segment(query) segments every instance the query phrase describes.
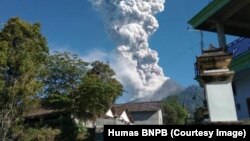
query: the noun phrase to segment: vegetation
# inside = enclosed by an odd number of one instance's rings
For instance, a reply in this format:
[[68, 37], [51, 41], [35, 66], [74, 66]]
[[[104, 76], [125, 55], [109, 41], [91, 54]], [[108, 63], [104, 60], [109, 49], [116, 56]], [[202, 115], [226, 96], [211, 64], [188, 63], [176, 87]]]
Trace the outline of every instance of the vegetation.
[[3, 141], [7, 140], [7, 138], [13, 138], [14, 134], [8, 135], [12, 132], [18, 133], [22, 131], [20, 125], [23, 120], [23, 115], [30, 107], [35, 105], [35, 97], [37, 93], [41, 90], [42, 86], [41, 78], [44, 73], [44, 64], [46, 60], [48, 53], [48, 49], [45, 38], [40, 34], [40, 24], [30, 24], [25, 22], [18, 18], [11, 18], [7, 23], [0, 33], [0, 110], [0, 140]]
[[29, 128], [25, 130], [24, 131], [20, 138], [21, 141], [54, 141], [56, 140], [58, 135], [60, 134], [60, 130], [58, 129], [47, 128], [43, 127], [44, 128], [37, 128], [39, 129], [33, 128]]
[[95, 62], [92, 64], [92, 68], [86, 75], [82, 80], [77, 92], [77, 94], [73, 95], [74, 103], [74, 109], [81, 118], [84, 118], [86, 112], [91, 113], [90, 117], [94, 119], [103, 114], [108, 110], [116, 98], [122, 94], [122, 86], [114, 77], [114, 72], [109, 66], [109, 65], [101, 63], [102, 62]]
[[[40, 25], [28, 23], [18, 18], [11, 18], [0, 33], [0, 140], [2, 141], [19, 139], [27, 141], [32, 140], [36, 140], [40, 141], [47, 140], [65, 140], [70, 141], [85, 139], [87, 130], [75, 122], [73, 118], [83, 119], [96, 118], [105, 112], [113, 103], [116, 98], [122, 94], [122, 86], [114, 77], [115, 74], [108, 64], [99, 62], [89, 63], [85, 62], [77, 56], [66, 52], [49, 55], [46, 40], [40, 33]], [[26, 124], [25, 117], [36, 107], [41, 107], [60, 111], [56, 122], [57, 127], [49, 128], [49, 123], [42, 121], [36, 126]]]
[[164, 101], [163, 106], [163, 120], [164, 124], [185, 124], [185, 119], [188, 118], [188, 113], [186, 109], [178, 102], [178, 98], [175, 96], [171, 96], [169, 97]]
[[44, 81], [46, 85], [43, 95], [45, 96], [45, 105], [55, 109], [63, 109], [72, 114], [79, 116], [85, 116], [86, 113], [89, 113], [95, 117], [99, 116], [109, 108], [114, 101], [122, 92], [122, 86], [114, 77], [115, 73], [108, 65], [97, 61], [92, 63], [90, 66], [76, 55], [65, 52], [63, 53], [56, 53], [50, 56], [48, 60], [47, 69], [48, 69], [47, 74], [48, 74]]
[[54, 54], [49, 56], [47, 66], [46, 64], [47, 70], [47, 77], [43, 79], [46, 86], [43, 93], [42, 94], [45, 98], [46, 102], [45, 104], [51, 108], [58, 109], [66, 109], [71, 108], [72, 102], [73, 102], [71, 96], [75, 90], [77, 92], [77, 88], [80, 83], [82, 78], [84, 77], [87, 70], [87, 63], [85, 62], [76, 55], [72, 55], [72, 54], [66, 52], [62, 53], [57, 52]]
[[195, 124], [202, 124], [203, 120], [204, 122], [205, 116], [205, 108], [203, 107], [199, 107], [201, 108], [197, 108], [194, 114], [194, 120]]

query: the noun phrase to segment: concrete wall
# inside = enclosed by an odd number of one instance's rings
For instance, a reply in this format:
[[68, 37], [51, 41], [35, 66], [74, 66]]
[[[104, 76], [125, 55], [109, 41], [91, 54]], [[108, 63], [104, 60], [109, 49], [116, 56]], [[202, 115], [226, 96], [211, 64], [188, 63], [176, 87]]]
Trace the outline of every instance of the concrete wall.
[[118, 119], [97, 119], [96, 122], [96, 128], [100, 128], [99, 127], [101, 128], [105, 126], [103, 125], [122, 125], [126, 124]]
[[100, 118], [96, 120], [95, 136], [95, 141], [103, 141], [103, 137], [104, 125], [124, 125], [126, 124], [118, 119], [111, 118], [109, 119], [104, 119]]
[[136, 112], [131, 112], [132, 117], [134, 121], [134, 124], [137, 125], [162, 125], [163, 123], [162, 117], [162, 113], [160, 109], [159, 111], [152, 111]]
[[218, 83], [206, 84], [205, 87], [208, 105], [208, 107], [210, 119], [212, 122], [223, 121], [235, 121], [237, 120], [237, 116], [236, 112], [234, 99], [231, 82], [227, 82], [229, 83]]
[[241, 72], [236, 74], [236, 79], [234, 80], [235, 90], [235, 99], [237, 114], [239, 119], [245, 119], [249, 118], [249, 113], [247, 103], [247, 99], [250, 98], [250, 70], [243, 72]]

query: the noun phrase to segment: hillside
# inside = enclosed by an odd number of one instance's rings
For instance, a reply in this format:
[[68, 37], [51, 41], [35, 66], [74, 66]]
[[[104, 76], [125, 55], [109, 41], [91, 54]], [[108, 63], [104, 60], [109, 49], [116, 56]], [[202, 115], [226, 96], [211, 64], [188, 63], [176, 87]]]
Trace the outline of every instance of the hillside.
[[194, 113], [195, 109], [202, 106], [203, 105], [204, 97], [204, 89], [196, 85], [192, 85], [186, 88], [185, 88], [173, 80], [170, 79], [166, 81], [160, 89], [151, 96], [149, 97], [145, 97], [131, 101], [134, 102], [138, 102], [157, 101], [161, 101], [165, 99], [169, 96], [173, 96], [173, 95], [177, 96], [181, 104], [185, 106], [190, 113]]
[[169, 96], [174, 95], [176, 95], [182, 92], [185, 88], [180, 85], [176, 82], [174, 80], [168, 79], [162, 86], [161, 88], [152, 95], [145, 97], [137, 99], [136, 99], [130, 102], [139, 102], [156, 101], [160, 101], [164, 99]]
[[186, 89], [179, 94], [177, 95], [180, 101], [187, 109], [190, 113], [194, 113], [196, 108], [203, 106], [204, 96], [204, 92], [203, 88], [200, 87], [195, 85], [193, 85], [186, 88]]

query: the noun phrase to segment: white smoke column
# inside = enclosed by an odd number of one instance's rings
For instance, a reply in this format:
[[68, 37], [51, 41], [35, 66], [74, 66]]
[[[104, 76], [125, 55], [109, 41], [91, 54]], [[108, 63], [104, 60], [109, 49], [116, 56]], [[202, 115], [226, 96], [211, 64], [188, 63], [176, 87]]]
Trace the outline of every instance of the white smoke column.
[[[118, 45], [116, 59], [114, 64], [117, 77], [121, 82], [129, 93], [134, 95], [125, 100], [132, 100], [138, 98], [144, 97], [154, 93], [168, 78], [164, 76], [162, 69], [158, 64], [159, 59], [157, 52], [149, 48], [148, 41], [150, 35], [151, 35], [158, 29], [159, 25], [154, 15], [164, 10], [164, 6], [165, 0], [91, 0], [94, 6], [99, 12], [102, 16], [104, 21], [107, 32], [113, 41]], [[124, 102], [123, 100], [120, 101]]]

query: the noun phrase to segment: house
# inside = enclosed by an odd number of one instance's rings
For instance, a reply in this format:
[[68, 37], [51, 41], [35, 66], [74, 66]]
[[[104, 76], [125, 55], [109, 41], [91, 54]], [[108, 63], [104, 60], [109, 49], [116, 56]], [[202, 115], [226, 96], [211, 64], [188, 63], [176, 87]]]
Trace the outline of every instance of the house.
[[25, 124], [32, 126], [33, 126], [39, 123], [41, 125], [48, 125], [52, 127], [59, 127], [60, 125], [60, 124], [59, 120], [58, 120], [61, 115], [65, 115], [65, 114], [62, 110], [58, 110], [42, 108], [35, 108], [33, 109], [32, 109], [27, 113], [24, 114], [25, 120]]
[[95, 132], [95, 140], [98, 141], [103, 141], [103, 135], [104, 125], [132, 125], [134, 121], [129, 111], [128, 112], [128, 107], [124, 105], [122, 106], [123, 105], [116, 106], [118, 105], [113, 105], [104, 115], [97, 119], [95, 125], [96, 125]]
[[126, 106], [131, 115], [133, 119], [134, 125], [162, 125], [163, 123], [163, 114], [161, 105], [162, 105], [161, 101], [155, 101], [153, 102], [148, 102], [132, 103], [128, 103], [115, 105], [115, 107], [121, 107]]
[[232, 82], [234, 74], [234, 72], [228, 69], [231, 62], [232, 56], [231, 54], [226, 52], [223, 48], [216, 48], [212, 46], [210, 46], [208, 50], [203, 50], [201, 55], [196, 59], [196, 80], [200, 82], [200, 86], [204, 87], [206, 95], [206, 98], [209, 115], [209, 121], [212, 122], [226, 122], [237, 121], [237, 115], [236, 113], [234, 97], [232, 87]]
[[[219, 46], [233, 55], [230, 69], [235, 72], [234, 73], [233, 83], [232, 83], [236, 108], [238, 119], [245, 119], [250, 117], [250, 71], [250, 61], [249, 44], [250, 40], [245, 38], [250, 38], [250, 0], [214, 0], [195, 15], [189, 22], [193, 27], [195, 29], [212, 32], [216, 32], [218, 36]], [[238, 39], [232, 43], [227, 45], [226, 40], [225, 34], [232, 35], [240, 37], [245, 37]]]
[[106, 114], [102, 116], [96, 120], [96, 127], [99, 128], [103, 128], [104, 125], [130, 125], [134, 123], [132, 122], [134, 122], [132, 117], [127, 107], [125, 106], [120, 106], [114, 105], [105, 113]]
[[233, 82], [233, 86], [235, 101], [238, 119], [248, 119], [250, 116], [250, 39], [248, 38], [240, 38], [235, 41], [229, 44], [228, 47], [228, 51], [232, 53], [233, 55], [233, 59], [231, 67], [235, 72], [235, 74]]
[[97, 127], [101, 127], [104, 125], [122, 125], [120, 124], [128, 125], [132, 125], [130, 124], [137, 125], [162, 125], [163, 123], [163, 116], [161, 104], [163, 104], [159, 101], [156, 101], [152, 102], [146, 102], [134, 103], [116, 104], [111, 107], [102, 118], [97, 119], [96, 124]]

